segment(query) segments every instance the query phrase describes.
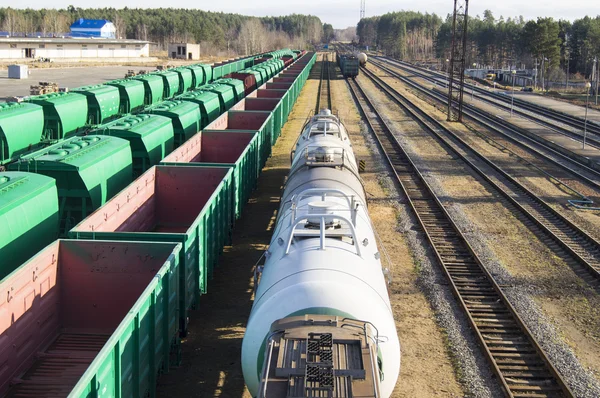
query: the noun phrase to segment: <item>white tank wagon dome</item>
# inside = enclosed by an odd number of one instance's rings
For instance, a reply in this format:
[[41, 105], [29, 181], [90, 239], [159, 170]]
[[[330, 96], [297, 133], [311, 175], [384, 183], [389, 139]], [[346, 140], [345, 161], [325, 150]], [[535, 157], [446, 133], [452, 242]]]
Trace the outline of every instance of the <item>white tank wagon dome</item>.
[[400, 369], [400, 347], [375, 234], [367, 211], [365, 194], [356, 166], [356, 161], [347, 132], [337, 117], [326, 110], [312, 117], [303, 129], [292, 154], [292, 168], [285, 186], [276, 224], [264, 265], [257, 269], [255, 298], [242, 345], [242, 364], [245, 382], [254, 397], [304, 396], [324, 391], [331, 397], [351, 396], [388, 397], [392, 394]]
[[359, 64], [362, 66], [366, 65], [368, 58], [366, 54], [361, 52], [362, 53], [359, 53], [357, 57], [359, 61]]

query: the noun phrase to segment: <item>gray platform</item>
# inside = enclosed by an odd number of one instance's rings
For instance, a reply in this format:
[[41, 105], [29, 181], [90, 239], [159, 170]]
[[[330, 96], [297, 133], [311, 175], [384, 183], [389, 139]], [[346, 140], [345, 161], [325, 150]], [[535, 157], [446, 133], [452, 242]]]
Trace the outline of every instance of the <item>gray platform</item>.
[[[515, 92], [515, 97], [538, 105], [543, 106], [556, 111], [579, 117], [584, 119], [585, 115], [585, 107], [572, 104], [552, 98], [530, 93]], [[588, 119], [593, 121], [600, 125], [600, 111], [590, 108], [588, 111]], [[590, 95], [589, 101], [592, 102], [596, 99]]]

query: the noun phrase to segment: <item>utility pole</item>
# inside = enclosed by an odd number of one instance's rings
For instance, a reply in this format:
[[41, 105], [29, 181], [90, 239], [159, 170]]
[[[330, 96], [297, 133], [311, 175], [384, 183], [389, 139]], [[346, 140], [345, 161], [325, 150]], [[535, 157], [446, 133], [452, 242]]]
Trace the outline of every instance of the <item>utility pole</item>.
[[538, 65], [538, 61], [536, 57], [535, 60], [535, 66], [534, 83], [534, 90], [537, 90], [537, 77], [538, 71], [537, 67]]
[[542, 90], [544, 93], [545, 89], [545, 84], [544, 77], [545, 79], [544, 72], [544, 66], [545, 56], [542, 53], [541, 75]]
[[[447, 116], [447, 121], [455, 121], [462, 122], [463, 95], [464, 93], [464, 74], [465, 70], [467, 37], [468, 15], [468, 0], [454, 0], [454, 5], [452, 31], [452, 40], [450, 64], [449, 77]], [[455, 82], [458, 83], [458, 88], [454, 87]]]
[[565, 36], [565, 48], [566, 68], [566, 83], [565, 92], [569, 91], [568, 90], [569, 70], [569, 61], [570, 57], [568, 43], [568, 33], [566, 33]]
[[598, 83], [600, 80], [600, 62], [598, 62], [598, 57], [597, 57], [595, 58], [594, 59], [594, 64], [595, 62], [597, 68], [596, 71], [596, 105], [598, 105]]

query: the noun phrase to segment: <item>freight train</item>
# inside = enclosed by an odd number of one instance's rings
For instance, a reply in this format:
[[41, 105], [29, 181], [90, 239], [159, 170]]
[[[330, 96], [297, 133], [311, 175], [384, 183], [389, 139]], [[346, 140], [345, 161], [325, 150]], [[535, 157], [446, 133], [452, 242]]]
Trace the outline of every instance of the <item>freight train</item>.
[[359, 58], [355, 54], [349, 53], [340, 53], [336, 53], [338, 66], [339, 66], [343, 76], [345, 77], [349, 77], [354, 79], [359, 73]]
[[390, 397], [400, 371], [400, 347], [387, 289], [387, 281], [381, 263], [374, 230], [367, 211], [366, 197], [349, 137], [342, 123], [328, 110], [324, 110], [312, 117], [302, 130], [292, 153], [292, 165], [283, 193], [274, 231], [264, 265], [257, 268], [255, 281], [259, 281], [242, 346], [242, 365], [244, 377], [249, 390], [254, 397], [351, 397]]
[[[244, 97], [298, 58], [299, 51], [283, 50], [212, 66], [194, 65], [139, 76], [131, 79], [112, 81], [102, 85], [82, 87], [71, 92], [35, 96], [22, 103], [0, 104], [0, 164], [9, 171], [41, 173], [54, 179], [58, 196], [50, 202], [58, 205], [58, 219], [56, 232], [34, 244], [23, 244], [20, 239], [29, 240], [23, 234], [37, 241], [36, 227], [38, 218], [22, 232], [6, 234], [4, 245], [0, 240], [0, 256], [4, 254], [2, 247], [16, 247], [19, 255], [0, 265], [0, 278], [4, 277], [18, 265], [58, 237], [65, 237], [70, 229], [139, 176], [231, 108]], [[243, 80], [222, 77], [234, 70], [252, 77]], [[125, 110], [134, 110], [134, 113], [120, 114]], [[252, 73], [261, 74], [257, 81]], [[17, 206], [11, 215], [21, 211]]]
[[[316, 58], [314, 53], [301, 52], [278, 75], [274, 56], [244, 72], [250, 77], [256, 71], [269, 77], [266, 81], [154, 165], [175, 139], [175, 122], [157, 111], [138, 113], [108, 124], [97, 134], [77, 135], [19, 157], [20, 163], [29, 165], [28, 171], [0, 172], [0, 221], [3, 226], [0, 243], [3, 272], [10, 273], [0, 281], [2, 323], [0, 327], [0, 362], [5, 370], [0, 376], [0, 396], [153, 396], [158, 373], [168, 371], [171, 363], [178, 358], [180, 336], [185, 335], [189, 310], [207, 290], [208, 283], [224, 244], [229, 243], [231, 230], [243, 207]], [[225, 93], [201, 90], [192, 103], [200, 97], [220, 108]], [[76, 227], [67, 226], [69, 239], [55, 240], [57, 225], [65, 220]], [[136, 167], [143, 174], [120, 190]], [[4, 123], [1, 128], [9, 139], [20, 138], [8, 133], [13, 125]], [[9, 261], [16, 269], [6, 269]], [[162, 111], [171, 111], [178, 103]], [[80, 223], [73, 220], [85, 217]]]

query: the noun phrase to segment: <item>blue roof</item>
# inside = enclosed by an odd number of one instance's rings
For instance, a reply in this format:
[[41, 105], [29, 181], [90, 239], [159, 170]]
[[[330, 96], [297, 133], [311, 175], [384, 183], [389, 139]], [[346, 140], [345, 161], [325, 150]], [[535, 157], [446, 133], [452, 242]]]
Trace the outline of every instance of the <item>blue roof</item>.
[[103, 20], [89, 19], [85, 19], [81, 18], [77, 20], [69, 27], [74, 28], [84, 28], [88, 29], [91, 28], [95, 28], [99, 29], [106, 25], [108, 23], [110, 23], [110, 21], [102, 19]]

